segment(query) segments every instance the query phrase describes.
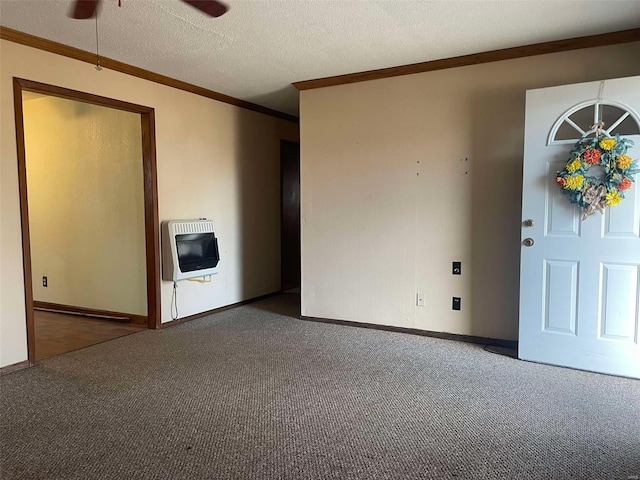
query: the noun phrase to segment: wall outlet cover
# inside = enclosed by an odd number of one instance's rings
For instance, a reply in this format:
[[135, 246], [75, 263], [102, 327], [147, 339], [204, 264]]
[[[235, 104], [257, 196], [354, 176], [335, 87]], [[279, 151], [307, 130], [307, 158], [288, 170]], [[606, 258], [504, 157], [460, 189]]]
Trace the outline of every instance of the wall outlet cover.
[[455, 310], [461, 310], [461, 297], [453, 297], [452, 302], [452, 309]]
[[416, 304], [418, 306], [424, 307], [426, 303], [426, 294], [424, 293], [417, 293]]

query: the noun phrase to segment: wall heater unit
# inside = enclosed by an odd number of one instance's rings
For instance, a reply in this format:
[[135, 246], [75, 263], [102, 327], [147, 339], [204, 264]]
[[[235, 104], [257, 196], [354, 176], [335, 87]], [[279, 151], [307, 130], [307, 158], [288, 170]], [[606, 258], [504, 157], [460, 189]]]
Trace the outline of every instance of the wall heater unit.
[[162, 222], [163, 279], [169, 281], [175, 281], [198, 277], [204, 277], [218, 273], [219, 253], [217, 239], [215, 235], [213, 221], [206, 219], [197, 220], [175, 220]]

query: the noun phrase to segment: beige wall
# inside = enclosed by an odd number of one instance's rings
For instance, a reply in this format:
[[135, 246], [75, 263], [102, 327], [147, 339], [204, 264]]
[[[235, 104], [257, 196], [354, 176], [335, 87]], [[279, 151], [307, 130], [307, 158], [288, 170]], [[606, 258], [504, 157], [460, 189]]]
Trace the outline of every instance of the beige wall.
[[[630, 44], [574, 51], [405, 76], [301, 92], [302, 283], [302, 315], [516, 340], [518, 321], [521, 179], [526, 89], [640, 74], [640, 43]], [[451, 261], [462, 261], [463, 276], [451, 276]], [[416, 292], [426, 292], [426, 307], [416, 307]], [[462, 311], [451, 309], [452, 296], [462, 297]]]
[[[141, 116], [135, 113], [54, 97], [35, 95], [25, 92], [23, 101], [31, 252], [34, 300], [145, 316], [147, 311]], [[49, 280], [46, 289], [41, 282], [45, 274]]]
[[[220, 272], [211, 283], [181, 282], [178, 292], [181, 316], [186, 316], [278, 290], [280, 286], [279, 219], [279, 139], [298, 140], [298, 125], [109, 70], [98, 71], [91, 65], [2, 40], [0, 44], [0, 213], [0, 367], [27, 359], [20, 221], [12, 82], [14, 76], [144, 105], [155, 108], [157, 144], [159, 220], [207, 217], [215, 222], [221, 253]], [[162, 321], [170, 321], [171, 283], [161, 282]]]

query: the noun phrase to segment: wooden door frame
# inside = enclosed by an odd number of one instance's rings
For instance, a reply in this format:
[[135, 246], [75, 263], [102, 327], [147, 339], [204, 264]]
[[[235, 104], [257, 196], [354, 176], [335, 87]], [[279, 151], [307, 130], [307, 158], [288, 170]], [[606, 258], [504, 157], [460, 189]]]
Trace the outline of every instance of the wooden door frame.
[[20, 206], [22, 238], [28, 358], [30, 364], [35, 363], [35, 338], [33, 294], [27, 187], [27, 180], [22, 91], [26, 91], [68, 99], [140, 114], [141, 119], [144, 190], [145, 240], [147, 283], [147, 328], [159, 328], [161, 324], [160, 283], [160, 233], [158, 215], [157, 171], [155, 129], [155, 113], [153, 108], [24, 79], [13, 77], [13, 84]]

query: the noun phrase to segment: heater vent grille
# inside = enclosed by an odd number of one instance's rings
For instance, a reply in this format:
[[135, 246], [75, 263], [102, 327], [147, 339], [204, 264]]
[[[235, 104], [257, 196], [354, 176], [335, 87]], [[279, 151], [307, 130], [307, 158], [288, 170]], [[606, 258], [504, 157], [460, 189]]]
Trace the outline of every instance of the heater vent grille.
[[173, 229], [175, 234], [205, 233], [214, 232], [214, 226], [212, 221], [193, 221], [191, 222], [177, 222], [173, 223]]

